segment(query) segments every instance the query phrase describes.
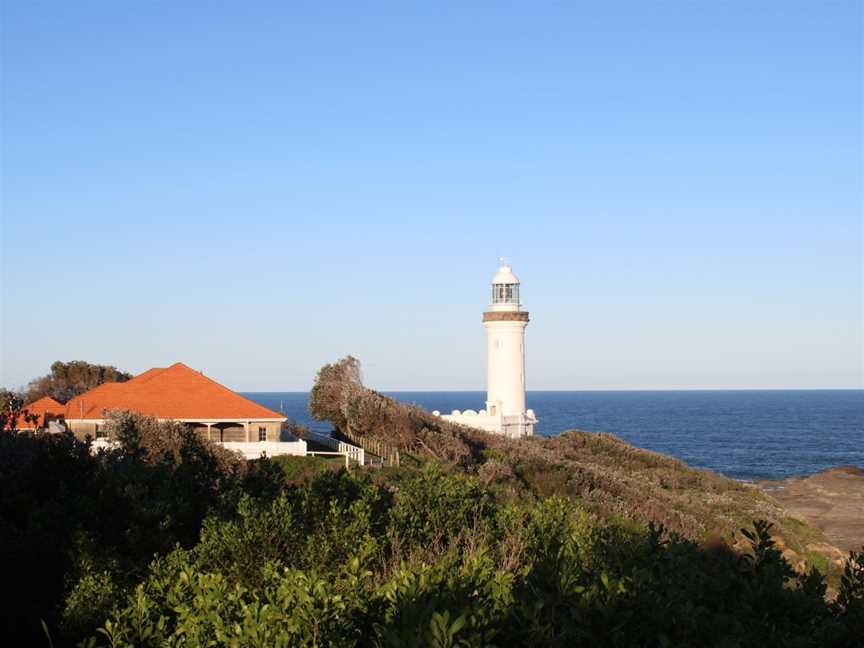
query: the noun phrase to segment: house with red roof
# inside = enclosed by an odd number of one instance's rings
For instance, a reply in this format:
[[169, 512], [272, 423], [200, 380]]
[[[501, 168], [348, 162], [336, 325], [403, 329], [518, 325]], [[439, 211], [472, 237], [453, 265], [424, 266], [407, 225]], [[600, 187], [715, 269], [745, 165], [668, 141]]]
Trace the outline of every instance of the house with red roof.
[[15, 426], [18, 431], [28, 430], [39, 430], [48, 428], [52, 422], [63, 422], [65, 414], [65, 406], [49, 396], [45, 396], [24, 407], [28, 415], [37, 416], [36, 421], [26, 421], [23, 417], [19, 417]]
[[182, 363], [176, 363], [166, 368], [152, 368], [126, 382], [105, 383], [70, 400], [63, 409], [66, 425], [79, 439], [103, 437], [105, 420], [112, 410], [129, 410], [159, 419], [183, 422], [206, 438], [218, 442], [279, 442], [281, 438], [285, 416], [246, 398]]

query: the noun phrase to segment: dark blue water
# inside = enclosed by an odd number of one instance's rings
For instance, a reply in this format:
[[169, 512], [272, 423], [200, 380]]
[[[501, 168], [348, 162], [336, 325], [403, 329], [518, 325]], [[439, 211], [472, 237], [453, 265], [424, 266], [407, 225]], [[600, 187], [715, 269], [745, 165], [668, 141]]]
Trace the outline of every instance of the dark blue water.
[[[529, 392], [526, 398], [540, 420], [535, 433], [550, 437], [569, 429], [611, 432], [634, 445], [678, 457], [693, 466], [712, 469], [735, 479], [775, 478], [813, 473], [829, 467], [852, 464], [864, 467], [864, 390], [839, 390], [835, 391], [731, 391]], [[486, 395], [482, 392], [393, 392], [392, 397], [446, 413], [454, 409], [481, 409]], [[307, 413], [307, 393], [258, 393], [245, 394], [265, 406], [283, 410], [288, 417], [324, 432], [329, 431], [330, 425], [312, 420]]]

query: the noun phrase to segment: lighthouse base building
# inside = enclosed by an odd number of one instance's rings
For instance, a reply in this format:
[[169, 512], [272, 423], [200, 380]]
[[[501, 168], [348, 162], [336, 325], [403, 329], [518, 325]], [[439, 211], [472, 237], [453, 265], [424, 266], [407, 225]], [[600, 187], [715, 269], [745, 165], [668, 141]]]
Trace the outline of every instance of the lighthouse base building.
[[487, 340], [487, 397], [485, 409], [460, 411], [454, 410], [451, 414], [442, 416], [445, 420], [516, 438], [533, 435], [537, 419], [532, 409], [526, 409], [525, 388], [525, 330], [529, 321], [529, 313], [521, 309], [519, 279], [513, 274], [509, 265], [502, 264], [492, 281], [492, 299], [489, 308], [482, 316]]
[[538, 422], [532, 409], [528, 409], [525, 413], [514, 416], [507, 416], [502, 414], [494, 415], [489, 414], [485, 409], [478, 411], [469, 409], [463, 411], [455, 410], [449, 415], [438, 415], [444, 419], [456, 423], [480, 429], [489, 432], [501, 434], [513, 438], [519, 438], [534, 435], [534, 425]]

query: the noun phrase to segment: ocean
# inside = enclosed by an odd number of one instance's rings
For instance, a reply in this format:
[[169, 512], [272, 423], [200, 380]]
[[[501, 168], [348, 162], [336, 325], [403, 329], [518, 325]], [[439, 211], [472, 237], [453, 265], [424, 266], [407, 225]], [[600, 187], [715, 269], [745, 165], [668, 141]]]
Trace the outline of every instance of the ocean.
[[[864, 467], [864, 390], [786, 391], [528, 391], [526, 405], [534, 410], [540, 421], [534, 432], [546, 436], [553, 436], [570, 429], [609, 432], [636, 446], [674, 456], [695, 467], [711, 469], [734, 479], [749, 480], [811, 474], [830, 467], [853, 464]], [[455, 409], [482, 409], [486, 392], [388, 392], [391, 397], [445, 413]], [[331, 425], [310, 419], [307, 408], [308, 394], [297, 392], [253, 392], [244, 395], [318, 431], [328, 432]]]

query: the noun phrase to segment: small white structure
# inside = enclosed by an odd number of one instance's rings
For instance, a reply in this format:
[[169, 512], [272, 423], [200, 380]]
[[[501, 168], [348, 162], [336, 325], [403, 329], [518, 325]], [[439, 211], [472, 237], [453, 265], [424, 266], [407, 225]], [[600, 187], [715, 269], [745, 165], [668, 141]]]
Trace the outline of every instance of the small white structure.
[[492, 281], [492, 295], [490, 307], [482, 316], [487, 339], [487, 393], [486, 408], [477, 412], [469, 409], [462, 412], [455, 410], [450, 414], [441, 416], [446, 420], [513, 437], [531, 436], [537, 420], [533, 411], [525, 408], [525, 360], [524, 337], [529, 318], [529, 312], [521, 310], [520, 295], [520, 283], [509, 265], [502, 263]]
[[287, 455], [296, 456], [305, 456], [308, 454], [306, 441], [300, 439], [292, 441], [270, 441], [248, 442], [222, 442], [221, 445], [228, 450], [240, 453], [248, 460], [261, 458], [262, 454], [271, 457]]
[[[241, 454], [246, 460], [258, 459], [263, 455], [270, 457], [287, 455], [298, 456], [306, 456], [310, 454], [307, 450], [307, 443], [301, 439], [296, 439], [292, 441], [228, 442], [215, 442], [228, 450]], [[119, 442], [103, 437], [91, 440], [90, 450], [94, 455], [100, 450], [109, 450], [119, 447]]]

